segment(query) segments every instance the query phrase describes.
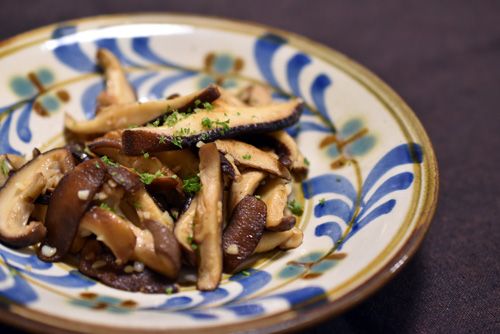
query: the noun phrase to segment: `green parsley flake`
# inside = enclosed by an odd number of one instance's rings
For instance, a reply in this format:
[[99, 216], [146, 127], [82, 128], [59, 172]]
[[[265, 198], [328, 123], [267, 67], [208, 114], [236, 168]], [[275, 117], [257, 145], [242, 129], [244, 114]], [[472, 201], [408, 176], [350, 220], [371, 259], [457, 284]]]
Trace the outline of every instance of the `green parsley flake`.
[[230, 120], [228, 119], [225, 121], [218, 121], [220, 120], [215, 121], [216, 126], [222, 129], [221, 134], [225, 134], [229, 129], [229, 124]]
[[199, 176], [198, 177], [197, 175], [190, 178], [184, 179], [183, 182], [183, 189], [186, 193], [191, 194], [197, 193], [201, 188], [202, 187]]
[[304, 160], [303, 161], [306, 166], [309, 166], [310, 164], [309, 160], [308, 159], [304, 157]]
[[260, 200], [261, 198], [261, 196], [259, 195], [255, 195], [254, 197]]
[[250, 273], [248, 271], [244, 270], [240, 272], [242, 273], [241, 274], [244, 276], [250, 276]]
[[194, 102], [194, 105], [197, 106], [201, 104], [201, 101], [198, 99], [197, 98]]
[[327, 201], [323, 198], [322, 197], [319, 201], [319, 205], [324, 206], [326, 202]]
[[176, 146], [180, 148], [182, 148], [182, 137], [180, 136], [176, 136], [172, 137], [171, 143]]
[[213, 110], [214, 108], [212, 104], [208, 102], [204, 102], [203, 105], [204, 109], [205, 109], [209, 111]]
[[106, 203], [105, 204], [104, 202], [99, 205], [100, 208], [108, 211], [113, 212], [113, 211], [110, 206]]
[[153, 123], [148, 123], [147, 126], [150, 127], [159, 127], [160, 125], [160, 119], [156, 119]]
[[115, 162], [114, 162], [105, 155], [101, 157], [101, 160], [106, 164], [110, 166], [116, 167], [119, 165]]
[[245, 160], [249, 160], [253, 157], [249, 154], [246, 154], [241, 157]]
[[10, 171], [10, 169], [8, 165], [6, 160], [4, 160], [6, 159], [2, 160], [1, 167], [2, 174], [5, 176], [8, 176]]
[[174, 290], [173, 287], [167, 287], [165, 290], [166, 294], [169, 295], [173, 294]]
[[163, 121], [164, 121], [163, 125], [170, 126], [170, 127], [174, 125], [184, 117], [185, 116], [176, 110], [171, 113], [171, 114], [164, 116]]
[[165, 144], [167, 139], [167, 137], [162, 135], [161, 135], [159, 139], [159, 143], [161, 144]]
[[163, 177], [164, 175], [159, 171], [158, 170], [155, 174], [147, 173], [138, 173], [139, 177], [141, 181], [142, 182], [147, 185], [151, 184], [156, 178]]
[[204, 141], [208, 140], [209, 138], [209, 137], [208, 133], [202, 133], [200, 137], [201, 140]]
[[204, 117], [206, 118], [203, 118], [201, 123], [203, 127], [210, 129], [212, 128], [213, 123], [212, 119], [211, 121], [208, 117]]
[[293, 200], [289, 202], [287, 206], [294, 215], [301, 216], [303, 213], [303, 208], [301, 204], [299, 203], [294, 199]]

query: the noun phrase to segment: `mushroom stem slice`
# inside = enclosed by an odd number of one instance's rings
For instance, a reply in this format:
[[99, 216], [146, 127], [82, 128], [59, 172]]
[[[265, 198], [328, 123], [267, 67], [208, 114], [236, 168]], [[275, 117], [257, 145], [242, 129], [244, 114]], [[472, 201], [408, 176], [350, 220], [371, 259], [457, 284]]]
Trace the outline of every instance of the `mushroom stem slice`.
[[199, 194], [196, 212], [194, 222], [194, 240], [198, 246], [199, 252], [199, 262], [197, 287], [201, 290], [214, 290], [219, 284], [221, 277], [223, 264], [222, 245], [223, 195], [223, 189], [220, 158], [219, 153], [214, 143], [210, 143], [202, 146], [199, 152], [200, 160], [200, 179], [202, 187]]
[[104, 72], [106, 87], [105, 91], [98, 97], [99, 101], [100, 110], [106, 110], [101, 108], [117, 104], [124, 104], [136, 102], [136, 96], [133, 89], [127, 80], [125, 73], [119, 61], [112, 52], [106, 49], [99, 49], [96, 55], [97, 61]]
[[128, 223], [123, 219], [107, 210], [98, 207], [94, 207], [86, 213], [81, 220], [79, 227], [80, 231], [89, 231], [97, 236], [97, 240], [101, 241], [110, 248], [119, 263], [124, 264], [132, 257], [136, 242], [136, 238]]
[[299, 120], [302, 110], [302, 102], [297, 99], [287, 102], [273, 104], [261, 107], [247, 107], [225, 106], [217, 107], [212, 110], [201, 109], [180, 120], [172, 126], [148, 127], [143, 127], [124, 130], [122, 138], [124, 154], [133, 155], [139, 155], [143, 152], [156, 152], [168, 150], [174, 150], [193, 146], [200, 141], [213, 141], [217, 139], [228, 138], [240, 135], [260, 133], [283, 129], [294, 124]]
[[195, 101], [210, 102], [221, 96], [216, 86], [209, 86], [209, 87], [191, 94], [168, 100], [164, 100], [150, 101], [142, 103], [137, 102], [133, 103], [117, 105], [112, 105], [102, 109], [101, 111], [94, 119], [86, 121], [77, 121], [67, 114], [65, 116], [65, 127], [76, 134], [98, 134], [119, 129], [125, 129], [131, 126], [143, 125], [164, 115], [172, 112], [176, 110], [183, 112], [195, 107]]
[[[41, 251], [38, 254], [41, 259], [47, 261], [58, 261], [64, 257], [70, 249], [79, 227], [79, 223], [83, 215], [87, 210], [95, 195], [105, 180], [106, 172], [105, 164], [99, 159], [92, 159], [84, 162], [77, 166], [61, 180], [53, 192], [48, 206], [46, 220], [47, 235], [41, 246], [41, 250], [44, 246], [55, 248], [55, 252], [52, 256], [48, 256]], [[84, 193], [82, 197], [82, 190]]]
[[280, 161], [289, 161], [290, 165], [289, 167], [292, 172], [297, 179], [303, 179], [307, 176], [308, 172], [308, 167], [305, 161], [306, 161], [299, 149], [297, 143], [286, 131], [281, 130], [271, 133], [270, 136], [276, 141], [275, 145]]
[[248, 105], [253, 106], [260, 106], [267, 105], [272, 103], [272, 97], [271, 90], [269, 87], [261, 85], [254, 84], [246, 87], [241, 90], [237, 95], [240, 100]]
[[29, 218], [35, 207], [33, 204], [40, 194], [45, 193], [47, 189], [55, 186], [64, 175], [74, 167], [74, 162], [70, 152], [66, 149], [62, 148], [49, 151], [38, 156], [23, 166], [10, 176], [2, 188], [0, 188], [0, 241], [7, 245], [14, 247], [25, 247], [39, 242], [45, 236], [46, 230], [41, 222], [28, 222]]
[[129, 195], [129, 202], [132, 202], [137, 209], [137, 212], [140, 219], [142, 226], [146, 220], [153, 220], [162, 224], [167, 227], [169, 231], [173, 231], [174, 227], [174, 223], [172, 218], [167, 211], [163, 211], [159, 208], [155, 202], [143, 187], [143, 190]]
[[291, 249], [299, 247], [302, 243], [303, 237], [303, 232], [297, 226], [287, 231], [281, 232], [265, 232], [262, 237], [254, 252], [255, 253], [263, 253], [274, 249], [279, 247], [280, 249], [285, 250]]
[[197, 208], [198, 195], [192, 199], [190, 204], [187, 210], [180, 216], [175, 225], [174, 230], [174, 234], [179, 244], [183, 249], [189, 263], [194, 265], [196, 255], [193, 249], [193, 228], [194, 220]]
[[229, 224], [224, 231], [223, 238], [224, 264], [224, 272], [231, 273], [253, 253], [263, 235], [266, 223], [266, 206], [264, 202], [253, 196], [247, 195], [239, 202], [235, 208]]
[[243, 166], [249, 168], [265, 171], [274, 175], [287, 179], [291, 178], [289, 171], [279, 162], [277, 157], [275, 154], [261, 150], [252, 145], [240, 141], [227, 139], [225, 140], [216, 140], [215, 144], [220, 152], [227, 154], [233, 157], [237, 165]]
[[[289, 218], [284, 220], [284, 214], [287, 204], [288, 196], [291, 190], [283, 180], [278, 178], [269, 179], [265, 185], [258, 191], [267, 207], [267, 215], [266, 228], [272, 230], [281, 231], [292, 223]], [[290, 228], [295, 224], [295, 220], [293, 220], [293, 224]]]
[[261, 171], [255, 170], [248, 170], [241, 173], [241, 177], [237, 180], [233, 181], [230, 191], [229, 199], [228, 212], [230, 216], [234, 208], [245, 196], [249, 195], [253, 195], [255, 191], [260, 184], [266, 177], [266, 173]]
[[170, 273], [169, 278], [176, 278], [181, 268], [181, 253], [179, 245], [172, 231], [162, 223], [152, 220], [146, 220], [145, 223], [146, 228], [151, 232], [154, 240], [154, 248], [155, 252], [160, 259], [163, 265], [163, 270]]

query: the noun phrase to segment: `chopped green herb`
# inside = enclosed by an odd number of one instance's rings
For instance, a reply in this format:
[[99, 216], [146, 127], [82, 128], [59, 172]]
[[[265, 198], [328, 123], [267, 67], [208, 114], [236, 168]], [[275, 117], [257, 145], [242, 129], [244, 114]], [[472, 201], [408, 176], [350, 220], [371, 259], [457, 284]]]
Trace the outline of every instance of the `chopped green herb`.
[[309, 166], [310, 164], [309, 160], [308, 159], [304, 157], [304, 160], [303, 161], [306, 166]]
[[188, 178], [183, 180], [183, 189], [186, 193], [191, 194], [197, 193], [201, 188], [202, 187], [199, 176], [194, 176], [190, 178]]
[[166, 143], [167, 137], [162, 135], [161, 135], [159, 139], [159, 143], [162, 144]]
[[150, 156], [151, 155], [147, 152], [144, 152], [143, 155], [144, 158], [148, 159]]
[[172, 126], [174, 125], [185, 116], [176, 110], [171, 113], [171, 114], [164, 116], [163, 121], [164, 122], [163, 125]]
[[95, 165], [96, 168], [99, 169], [101, 168], [99, 162], [96, 162]]
[[248, 271], [244, 270], [240, 272], [242, 273], [241, 274], [244, 276], [250, 276], [250, 273]]
[[141, 181], [142, 182], [147, 185], [151, 184], [156, 178], [163, 177], [164, 175], [159, 171], [158, 170], [155, 174], [147, 173], [138, 173], [139, 177]]
[[197, 98], [194, 102], [194, 105], [197, 106], [201, 104], [201, 101], [198, 99]]
[[153, 123], [148, 123], [147, 126], [150, 127], [159, 127], [160, 125], [160, 119], [156, 119]]
[[214, 108], [212, 104], [208, 102], [204, 102], [203, 105], [204, 109], [208, 110], [209, 111], [214, 109]]
[[104, 203], [104, 202], [99, 205], [100, 208], [108, 211], [113, 212], [112, 208], [106, 203]]
[[6, 160], [4, 160], [6, 159], [2, 160], [1, 167], [2, 174], [5, 176], [8, 176], [10, 171], [10, 169], [8, 165]]
[[299, 203], [294, 199], [288, 203], [288, 207], [294, 215], [301, 216], [303, 213], [303, 208], [301, 204]]
[[101, 157], [101, 160], [106, 164], [110, 166], [112, 166], [116, 167], [119, 165], [115, 162], [114, 162], [105, 155]]
[[326, 202], [327, 201], [323, 198], [322, 197], [319, 201], [319, 205], [324, 206]]
[[240, 116], [242, 114], [239, 112], [237, 112], [237, 115]]
[[220, 120], [215, 121], [215, 123], [218, 127], [222, 128], [221, 134], [225, 134], [229, 129], [229, 124], [230, 120], [228, 119], [225, 121], [218, 121]]
[[212, 128], [213, 123], [212, 119], [211, 121], [208, 117], [204, 117], [206, 118], [203, 118], [201, 123], [203, 127], [210, 129]]
[[208, 133], [202, 133], [200, 137], [201, 140], [204, 141], [208, 140], [209, 136]]
[[134, 208], [139, 209], [141, 209], [141, 204], [138, 202], [134, 202], [133, 204]]
[[137, 128], [139, 126], [135, 125], [129, 125], [128, 128], [129, 129]]
[[165, 290], [166, 294], [169, 295], [173, 294], [174, 290], [173, 287], [167, 287]]
[[176, 136], [172, 137], [171, 143], [176, 146], [180, 148], [182, 148], [182, 137], [180, 136]]
[[193, 250], [197, 250], [198, 249], [198, 245], [197, 244], [193, 242], [192, 244], [191, 242], [191, 247]]
[[262, 196], [258, 195], [253, 196], [258, 199], [261, 199], [261, 197]]
[[249, 160], [253, 157], [249, 154], [246, 154], [241, 157], [245, 160]]

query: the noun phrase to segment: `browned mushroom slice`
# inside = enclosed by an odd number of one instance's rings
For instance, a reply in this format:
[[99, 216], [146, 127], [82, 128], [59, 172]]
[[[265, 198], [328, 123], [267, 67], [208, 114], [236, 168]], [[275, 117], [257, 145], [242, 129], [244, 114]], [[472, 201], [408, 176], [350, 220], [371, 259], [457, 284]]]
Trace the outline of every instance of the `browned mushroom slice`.
[[279, 130], [294, 124], [299, 120], [302, 109], [302, 102], [298, 100], [292, 100], [288, 102], [273, 104], [261, 107], [242, 107], [228, 106], [218, 107], [211, 110], [199, 110], [180, 120], [172, 126], [150, 127], [144, 127], [124, 130], [122, 138], [123, 150], [127, 155], [139, 155], [143, 152], [156, 152], [193, 146], [200, 141], [212, 141], [222, 138], [227, 138], [250, 133], [259, 133]]
[[171, 231], [173, 231], [174, 225], [172, 218], [167, 211], [163, 211], [159, 208], [151, 197], [144, 188], [140, 191], [127, 195], [129, 201], [133, 203], [134, 206], [137, 210], [138, 215], [142, 224], [144, 224], [146, 220], [153, 220], [158, 222], [162, 224], [167, 227]]
[[287, 231], [281, 232], [264, 232], [262, 237], [254, 252], [255, 253], [262, 253], [278, 248], [285, 250], [291, 249], [299, 247], [302, 243], [303, 237], [303, 232], [299, 228], [295, 227]]
[[99, 158], [86, 161], [75, 167], [75, 169], [63, 177], [53, 192], [48, 206], [46, 220], [47, 235], [39, 250], [38, 255], [42, 260], [49, 261], [58, 261], [64, 257], [70, 249], [79, 227], [79, 223], [83, 215], [88, 208], [96, 193], [104, 182], [106, 174], [106, 169], [104, 164]]
[[15, 247], [24, 247], [37, 243], [45, 236], [46, 230], [42, 223], [35, 221], [30, 223], [30, 216], [35, 207], [34, 202], [38, 197], [48, 189], [55, 187], [62, 177], [74, 167], [74, 163], [70, 152], [65, 149], [57, 149], [41, 154], [23, 166], [16, 172], [10, 176], [4, 185], [0, 190], [0, 240], [7, 245]]
[[221, 279], [223, 258], [222, 253], [222, 234], [223, 206], [222, 202], [223, 192], [222, 177], [220, 165], [220, 156], [215, 144], [210, 143], [202, 146], [199, 152], [200, 160], [200, 181], [202, 186], [198, 196], [198, 200], [194, 223], [194, 240], [198, 246], [199, 252], [199, 262], [197, 287], [201, 290], [212, 290], [217, 287]]
[[266, 223], [266, 206], [264, 202], [253, 196], [246, 196], [239, 202], [235, 208], [229, 224], [224, 231], [223, 237], [224, 267], [224, 271], [228, 273], [232, 272], [246, 259], [253, 253], [263, 235]]
[[115, 256], [118, 263], [125, 263], [132, 257], [136, 242], [136, 238], [129, 226], [127, 222], [115, 215], [111, 215], [107, 214], [106, 210], [98, 207], [94, 207], [84, 215], [80, 222], [80, 234], [87, 231], [96, 235], [98, 240], [101, 241], [109, 247]]
[[237, 96], [230, 92], [224, 89], [220, 88], [220, 90], [221, 94], [219, 98], [212, 103], [216, 107], [234, 106], [237, 107], [245, 107], [246, 105], [245, 103], [240, 100]]
[[231, 155], [227, 154], [223, 155], [221, 152], [220, 156], [221, 162], [221, 166], [222, 172], [232, 181], [240, 180], [241, 174], [235, 163], [234, 159]]
[[163, 165], [167, 166], [171, 170], [182, 178], [186, 178], [191, 177], [195, 175], [199, 172], [199, 162], [198, 158], [192, 151], [187, 149], [173, 151], [169, 151], [154, 153], [153, 155], [161, 161]]
[[174, 273], [169, 277], [175, 278], [180, 271], [181, 263], [181, 253], [179, 245], [173, 233], [173, 231], [162, 223], [149, 219], [144, 222], [146, 227], [152, 234], [154, 241], [154, 249], [156, 254], [163, 259], [164, 265], [168, 265], [169, 267], [164, 269]]
[[268, 172], [274, 175], [287, 179], [291, 178], [289, 171], [279, 162], [277, 157], [275, 154], [261, 150], [252, 145], [239, 141], [226, 139], [228, 140], [216, 140], [215, 143], [220, 152], [231, 155], [234, 159], [237, 165]]
[[240, 178], [232, 183], [229, 198], [228, 208], [228, 212], [230, 215], [234, 208], [245, 196], [254, 194], [255, 191], [261, 182], [265, 179], [266, 175], [264, 172], [255, 170], [247, 170], [242, 173]]
[[288, 230], [295, 225], [295, 217], [289, 215], [285, 217], [284, 213], [287, 206], [288, 194], [289, 196], [291, 190], [283, 180], [278, 178], [269, 179], [265, 185], [259, 190], [259, 194], [267, 207], [267, 214], [266, 229], [274, 231], [279, 231]]
[[187, 260], [189, 264], [194, 264], [196, 256], [193, 247], [196, 248], [193, 243], [193, 225], [197, 207], [198, 195], [192, 199], [190, 204], [188, 208], [179, 218], [175, 224], [174, 230], [174, 234], [179, 244], [183, 249]]
[[280, 162], [290, 168], [295, 177], [299, 179], [302, 179], [306, 177], [308, 172], [308, 167], [306, 161], [304, 157], [300, 151], [295, 140], [285, 131], [282, 130], [271, 133], [270, 136], [275, 140], [275, 144], [276, 150], [280, 160]]
[[126, 104], [136, 102], [136, 97], [135, 92], [127, 80], [125, 73], [119, 61], [112, 52], [106, 49], [99, 49], [96, 56], [98, 63], [104, 72], [106, 89], [98, 96], [99, 108], [97, 112], [104, 110], [107, 106], [119, 104]]
[[66, 128], [75, 133], [82, 134], [97, 134], [119, 129], [124, 129], [131, 126], [142, 125], [174, 111], [184, 112], [191, 108], [195, 108], [199, 102], [195, 103], [195, 101], [207, 102], [211, 102], [220, 96], [220, 94], [217, 86], [209, 86], [209, 87], [191, 94], [168, 100], [164, 100], [150, 101], [142, 103], [134, 103], [118, 105], [112, 105], [102, 109], [102, 110], [94, 119], [86, 121], [77, 121], [67, 114], [65, 116], [65, 124]]
[[12, 154], [2, 154], [0, 157], [0, 188], [5, 183], [9, 176], [15, 172], [23, 166], [26, 162], [24, 157]]
[[272, 98], [271, 89], [266, 86], [254, 84], [246, 87], [241, 90], [237, 95], [239, 99], [248, 105], [253, 106], [260, 106], [267, 105], [272, 103]]

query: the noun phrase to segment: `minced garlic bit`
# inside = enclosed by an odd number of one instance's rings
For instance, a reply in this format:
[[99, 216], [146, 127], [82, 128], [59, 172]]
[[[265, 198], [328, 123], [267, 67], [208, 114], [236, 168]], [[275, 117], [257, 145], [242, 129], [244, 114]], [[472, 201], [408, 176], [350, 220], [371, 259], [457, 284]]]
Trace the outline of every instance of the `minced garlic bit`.
[[130, 274], [134, 272], [134, 267], [130, 265], [128, 265], [124, 268], [124, 272], [128, 274]]
[[202, 141], [198, 141], [196, 144], [196, 147], [199, 148], [200, 148], [204, 145], [206, 144]]
[[98, 260], [94, 262], [91, 267], [93, 268], [91, 269], [98, 269], [104, 267], [106, 264], [107, 263], [103, 260]]
[[110, 179], [109, 181], [108, 179], [108, 183], [110, 187], [114, 188], [118, 185], [117, 184], [114, 180]]
[[144, 219], [150, 219], [151, 217], [151, 213], [147, 211], [141, 211], [141, 213]]
[[142, 272], [144, 269], [144, 264], [142, 262], [136, 261], [135, 261], [133, 265], [133, 267], [134, 271], [138, 272]]
[[101, 201], [107, 199], [108, 195], [106, 193], [102, 192], [98, 192], [94, 197], [95, 200], [99, 200]]
[[239, 252], [238, 246], [236, 244], [233, 244], [229, 245], [226, 249], [226, 253], [232, 255], [237, 255]]
[[57, 251], [57, 249], [53, 247], [47, 245], [43, 245], [41, 249], [41, 252], [43, 256], [49, 258], [55, 255]]
[[92, 234], [89, 230], [83, 229], [81, 229], [79, 235], [82, 237], [87, 237], [91, 235]]
[[77, 194], [79, 199], [84, 201], [87, 200], [88, 200], [90, 194], [90, 190], [84, 189], [86, 190], [79, 190]]

